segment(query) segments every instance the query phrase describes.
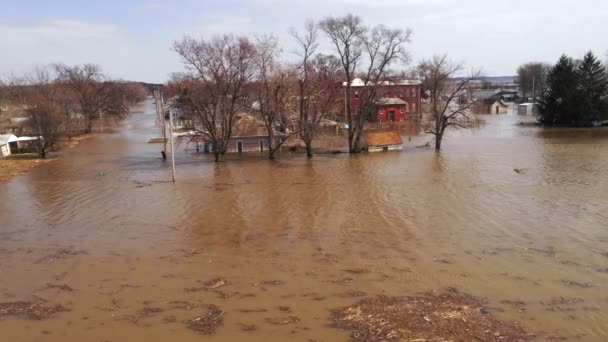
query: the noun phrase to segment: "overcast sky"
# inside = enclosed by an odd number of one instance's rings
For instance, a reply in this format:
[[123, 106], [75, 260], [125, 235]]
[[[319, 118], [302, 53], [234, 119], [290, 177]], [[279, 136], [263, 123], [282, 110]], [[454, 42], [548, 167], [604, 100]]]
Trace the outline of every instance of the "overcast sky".
[[466, 62], [468, 66], [482, 68], [487, 76], [513, 75], [517, 66], [526, 61], [555, 61], [563, 53], [578, 57], [590, 49], [604, 58], [608, 50], [608, 0], [516, 0], [502, 1], [480, 0], [176, 0], [116, 0], [94, 1], [70, 0], [0, 0], [0, 75], [25, 72], [37, 65], [56, 62], [72, 64], [90, 62], [102, 65], [105, 72], [115, 78], [153, 82], [165, 82], [171, 72], [184, 70], [180, 60], [171, 49], [172, 43], [187, 33], [196, 36], [209, 36], [220, 33], [258, 34], [271, 33], [280, 37], [286, 56], [291, 52], [292, 43], [287, 32], [290, 27], [301, 28], [306, 18], [319, 19], [329, 15], [342, 15], [350, 12], [361, 16], [368, 25], [383, 24], [396, 28], [411, 28], [414, 33], [410, 48], [414, 61], [440, 53], [447, 53], [453, 60]]

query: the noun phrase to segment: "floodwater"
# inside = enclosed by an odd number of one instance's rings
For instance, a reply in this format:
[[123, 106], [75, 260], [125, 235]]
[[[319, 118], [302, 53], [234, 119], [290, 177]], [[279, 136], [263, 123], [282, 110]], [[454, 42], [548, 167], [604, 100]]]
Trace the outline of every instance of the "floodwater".
[[[404, 152], [349, 155], [283, 156], [272, 162], [254, 154], [215, 165], [209, 157], [181, 146], [177, 155], [177, 184], [170, 183], [170, 163], [160, 160], [160, 145], [146, 144], [147, 139], [158, 135], [152, 103], [145, 103], [115, 132], [82, 143], [56, 160], [0, 185], [0, 302], [48, 300], [48, 305], [60, 304], [71, 310], [39, 321], [0, 315], [0, 333], [3, 341], [319, 341], [347, 341], [349, 333], [327, 327], [329, 310], [355, 303], [363, 295], [411, 295], [433, 289], [452, 287], [489, 300], [488, 310], [503, 320], [515, 320], [541, 339], [562, 337], [572, 340], [595, 341], [608, 340], [608, 129], [543, 129], [518, 125], [520, 118], [515, 114], [487, 117], [486, 126], [470, 131], [456, 131], [447, 136], [441, 153], [418, 147], [431, 138], [421, 137], [407, 143]], [[225, 311], [224, 323], [211, 338], [188, 330], [184, 322], [202, 316], [210, 303]], [[220, 277], [229, 284], [205, 291], [203, 283]], [[63, 289], [48, 285], [68, 285]]]

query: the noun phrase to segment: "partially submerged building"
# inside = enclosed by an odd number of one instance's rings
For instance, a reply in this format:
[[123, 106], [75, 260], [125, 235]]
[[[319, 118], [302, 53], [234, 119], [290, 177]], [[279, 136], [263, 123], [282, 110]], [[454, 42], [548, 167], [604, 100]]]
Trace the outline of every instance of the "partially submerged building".
[[403, 144], [400, 132], [397, 130], [364, 130], [362, 136], [363, 140], [363, 144], [368, 152], [393, 151], [402, 150]]
[[0, 157], [4, 158], [12, 154], [27, 153], [33, 153], [38, 152], [34, 143], [39, 137], [29, 137], [25, 136], [21, 137], [8, 133], [10, 134], [6, 134], [0, 135]]
[[474, 114], [506, 114], [508, 110], [508, 106], [501, 100], [497, 98], [489, 98], [487, 99], [480, 99], [476, 101], [473, 105], [472, 110]]
[[[228, 142], [226, 153], [260, 152], [267, 151], [270, 145], [270, 137], [266, 128], [262, 121], [249, 114], [238, 114], [232, 128], [232, 135]], [[207, 153], [213, 153], [213, 145], [209, 142], [203, 140], [203, 151]], [[284, 134], [275, 130], [273, 133], [275, 141], [280, 143], [280, 140], [285, 138]]]
[[[421, 112], [421, 81], [416, 79], [396, 79], [389, 81], [384, 81], [376, 87], [375, 106], [367, 119], [370, 121], [380, 121], [384, 122], [389, 121], [393, 122], [414, 119], [418, 119]], [[359, 115], [361, 110], [361, 97], [365, 96], [365, 92], [375, 86], [367, 84], [358, 77], [351, 82], [351, 107], [354, 115]], [[346, 116], [346, 107], [344, 110], [344, 116]], [[346, 88], [346, 82], [342, 84]]]

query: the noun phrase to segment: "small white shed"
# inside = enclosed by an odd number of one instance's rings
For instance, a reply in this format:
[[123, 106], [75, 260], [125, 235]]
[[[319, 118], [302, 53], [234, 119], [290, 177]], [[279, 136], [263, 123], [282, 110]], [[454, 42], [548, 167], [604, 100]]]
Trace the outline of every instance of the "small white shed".
[[530, 116], [532, 115], [536, 115], [536, 105], [533, 103], [523, 103], [518, 105], [518, 114], [521, 115], [526, 115]]
[[16, 137], [12, 134], [3, 134], [5, 135], [0, 135], [0, 158], [4, 158], [10, 155], [11, 151], [9, 143], [13, 141], [15, 141]]

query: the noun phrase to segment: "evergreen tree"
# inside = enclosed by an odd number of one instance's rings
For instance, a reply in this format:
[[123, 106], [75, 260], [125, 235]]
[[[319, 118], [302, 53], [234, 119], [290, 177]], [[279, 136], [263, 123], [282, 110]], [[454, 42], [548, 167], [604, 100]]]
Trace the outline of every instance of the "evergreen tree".
[[581, 114], [580, 118], [583, 122], [588, 123], [604, 119], [608, 119], [608, 75], [604, 66], [593, 54], [592, 52], [588, 52], [583, 59], [576, 71], [577, 76], [580, 89], [580, 110]]
[[580, 101], [579, 90], [579, 79], [577, 76], [575, 64], [571, 58], [563, 54], [557, 63], [551, 70], [548, 77], [548, 91], [539, 104], [540, 121], [547, 125], [574, 125], [579, 124], [579, 105]]

